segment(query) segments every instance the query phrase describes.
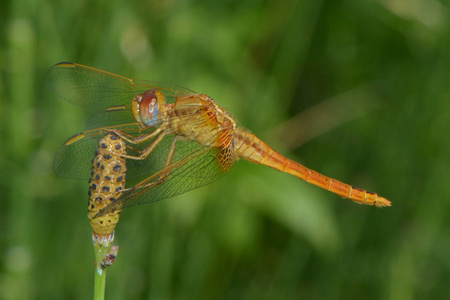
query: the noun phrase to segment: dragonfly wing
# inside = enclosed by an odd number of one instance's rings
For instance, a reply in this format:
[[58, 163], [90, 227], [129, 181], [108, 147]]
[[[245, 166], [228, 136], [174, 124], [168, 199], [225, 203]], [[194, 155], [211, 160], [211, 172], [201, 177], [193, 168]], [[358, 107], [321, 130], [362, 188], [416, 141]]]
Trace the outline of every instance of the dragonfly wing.
[[[174, 162], [162, 170], [152, 175], [152, 180], [145, 180], [122, 194], [117, 200], [106, 207], [101, 211], [99, 215], [103, 215], [111, 212], [119, 208], [124, 208], [139, 204], [149, 203], [172, 197], [211, 183], [217, 180], [229, 170], [236, 159], [234, 155], [230, 152], [228, 148], [214, 148], [187, 141], [180, 140], [176, 142], [176, 152]], [[163, 177], [167, 174], [166, 178]]]
[[63, 99], [79, 107], [92, 113], [100, 111], [112, 106], [130, 104], [132, 100], [137, 93], [145, 91], [145, 88], [138, 89], [133, 84], [133, 80], [89, 67], [71, 63], [61, 63], [52, 67], [47, 73], [46, 82], [50, 90]]
[[98, 112], [114, 106], [125, 105], [130, 105], [133, 98], [149, 89], [158, 89], [164, 94], [167, 103], [173, 102], [175, 97], [181, 95], [194, 93], [193, 91], [174, 85], [142, 80], [135, 80], [83, 65], [72, 63], [59, 63], [50, 68], [46, 77], [46, 82], [49, 89], [64, 100], [92, 113]]

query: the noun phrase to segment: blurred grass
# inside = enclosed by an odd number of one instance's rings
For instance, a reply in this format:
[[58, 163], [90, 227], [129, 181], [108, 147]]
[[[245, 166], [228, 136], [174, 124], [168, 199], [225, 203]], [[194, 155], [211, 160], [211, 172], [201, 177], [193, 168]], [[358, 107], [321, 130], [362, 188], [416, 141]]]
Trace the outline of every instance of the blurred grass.
[[83, 129], [84, 114], [76, 108], [55, 98], [44, 88], [45, 71], [60, 60], [78, 62], [129, 77], [175, 83], [212, 96], [244, 125], [284, 154], [324, 174], [380, 194], [394, 202], [389, 210], [360, 206], [275, 171], [241, 161], [219, 182], [164, 202], [125, 210], [115, 233], [120, 249], [117, 263], [108, 272], [107, 299], [445, 299], [450, 295], [446, 279], [450, 274], [450, 239], [448, 218], [450, 189], [446, 179], [450, 161], [450, 143], [447, 136], [450, 125], [450, 96], [449, 7], [437, 0], [293, 1], [88, 1], [70, 2], [24, 0], [3, 2], [1, 11], [0, 62], [0, 186], [3, 191], [0, 203], [0, 299], [90, 299], [93, 286], [93, 256], [86, 210], [87, 182], [58, 178], [52, 172], [52, 157], [63, 140]]

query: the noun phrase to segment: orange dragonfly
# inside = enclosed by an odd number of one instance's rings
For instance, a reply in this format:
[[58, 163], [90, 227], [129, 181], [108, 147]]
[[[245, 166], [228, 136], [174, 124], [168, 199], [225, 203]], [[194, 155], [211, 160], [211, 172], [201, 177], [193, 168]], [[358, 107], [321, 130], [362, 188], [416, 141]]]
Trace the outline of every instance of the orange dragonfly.
[[209, 96], [196, 93], [186, 88], [147, 81], [134, 80], [90, 67], [72, 63], [59, 63], [49, 70], [47, 76], [47, 84], [54, 93], [65, 100], [91, 113], [86, 125], [85, 131], [67, 140], [57, 152], [54, 163], [55, 172], [63, 177], [82, 178], [89, 178], [91, 171], [91, 160], [99, 141], [109, 131], [116, 133], [127, 142], [127, 155], [121, 155], [127, 159], [127, 180], [133, 177], [139, 178], [137, 183], [123, 190], [117, 200], [103, 208], [96, 216], [100, 216], [129, 206], [162, 200], [211, 183], [216, 180], [233, 166], [234, 162], [240, 158], [296, 176], [300, 179], [358, 203], [380, 207], [391, 206], [390, 201], [376, 194], [349, 185], [323, 175], [283, 156], [275, 151], [253, 134], [238, 128], [234, 119]]

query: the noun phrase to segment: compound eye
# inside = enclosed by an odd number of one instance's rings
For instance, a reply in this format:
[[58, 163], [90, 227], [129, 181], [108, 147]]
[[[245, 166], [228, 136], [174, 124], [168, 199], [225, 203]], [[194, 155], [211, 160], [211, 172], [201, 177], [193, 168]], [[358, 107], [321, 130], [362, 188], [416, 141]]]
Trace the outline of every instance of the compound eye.
[[156, 90], [147, 90], [142, 96], [139, 105], [139, 114], [142, 121], [146, 126], [152, 126], [156, 124], [158, 119], [159, 106], [158, 105], [158, 98], [156, 94]]

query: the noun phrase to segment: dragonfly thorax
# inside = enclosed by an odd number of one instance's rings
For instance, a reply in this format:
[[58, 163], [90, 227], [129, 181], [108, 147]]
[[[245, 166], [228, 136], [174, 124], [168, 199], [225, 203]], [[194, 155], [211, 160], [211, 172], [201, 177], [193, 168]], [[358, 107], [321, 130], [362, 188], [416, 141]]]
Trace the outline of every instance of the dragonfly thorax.
[[[217, 147], [221, 146], [224, 134], [231, 136], [235, 128], [235, 124], [230, 115], [218, 107], [213, 99], [206, 95], [200, 94], [192, 94], [178, 97], [171, 112], [168, 112], [168, 119], [170, 119], [170, 127], [177, 135], [182, 136], [188, 140], [196, 141], [201, 144]], [[187, 118], [190, 122], [186, 122]]]

